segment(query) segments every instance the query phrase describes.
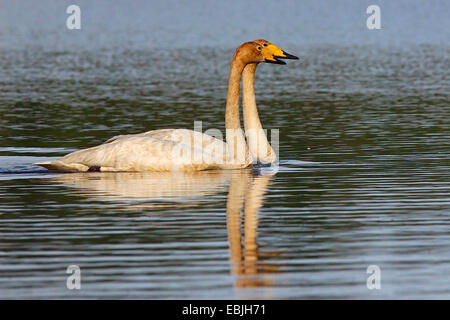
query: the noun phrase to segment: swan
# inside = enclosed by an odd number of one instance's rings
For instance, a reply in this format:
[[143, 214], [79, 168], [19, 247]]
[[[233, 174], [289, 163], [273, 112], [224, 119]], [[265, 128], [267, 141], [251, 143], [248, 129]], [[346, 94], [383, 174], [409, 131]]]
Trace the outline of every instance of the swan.
[[[247, 140], [248, 146], [253, 157], [257, 161], [264, 164], [272, 164], [277, 162], [277, 156], [267, 139], [267, 137], [261, 123], [258, 112], [256, 102], [254, 85], [255, 79], [255, 73], [259, 63], [252, 63], [254, 64], [249, 64], [244, 68], [242, 76], [243, 88], [243, 113], [245, 133]], [[284, 59], [300, 59], [297, 57], [287, 53], [268, 41], [263, 39], [259, 39], [252, 41], [270, 50], [274, 57]]]
[[247, 167], [253, 163], [253, 157], [246, 142], [240, 123], [239, 110], [239, 101], [240, 81], [244, 68], [248, 65], [263, 62], [278, 64], [286, 64], [278, 58], [287, 58], [283, 51], [274, 45], [269, 46], [262, 43], [250, 41], [243, 44], [237, 48], [230, 67], [225, 117], [226, 135], [226, 142], [200, 132], [184, 129], [160, 129], [138, 134], [117, 136], [110, 139], [101, 145], [73, 152], [57, 160], [33, 164], [52, 170], [73, 172], [102, 171], [193, 171], [211, 169], [234, 169]]

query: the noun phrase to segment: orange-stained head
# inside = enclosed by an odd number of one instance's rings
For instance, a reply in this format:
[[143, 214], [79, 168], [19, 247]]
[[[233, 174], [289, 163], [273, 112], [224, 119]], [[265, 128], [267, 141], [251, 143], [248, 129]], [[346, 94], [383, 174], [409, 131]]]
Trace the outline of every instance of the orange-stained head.
[[259, 39], [252, 41], [258, 44], [264, 48], [268, 49], [274, 57], [274, 58], [279, 59], [299, 59], [299, 58], [293, 55], [286, 53], [286, 52], [275, 45], [266, 40], [262, 39]]
[[279, 58], [286, 59], [299, 59], [292, 55], [288, 54], [276, 46], [265, 40], [260, 39], [253, 41], [247, 42], [241, 45], [236, 51], [235, 56], [246, 61], [246, 63], [255, 63], [264, 62], [278, 64], [287, 64], [283, 61], [279, 60]]

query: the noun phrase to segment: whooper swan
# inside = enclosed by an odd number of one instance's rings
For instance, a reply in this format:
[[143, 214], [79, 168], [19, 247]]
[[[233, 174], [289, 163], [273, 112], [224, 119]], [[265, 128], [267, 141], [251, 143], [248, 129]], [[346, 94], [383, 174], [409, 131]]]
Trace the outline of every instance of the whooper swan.
[[[258, 63], [252, 63], [254, 64], [249, 64], [245, 67], [242, 75], [243, 89], [243, 113], [245, 133], [246, 134], [248, 146], [253, 157], [257, 161], [261, 163], [274, 163], [278, 160], [275, 152], [269, 143], [259, 118], [256, 102], [254, 86], [255, 78], [255, 74]], [[260, 39], [252, 41], [270, 50], [273, 55], [277, 58], [290, 59], [298, 59], [298, 57], [287, 53], [278, 48], [278, 47], [263, 39]]]
[[225, 118], [226, 136], [226, 142], [200, 132], [184, 129], [163, 129], [146, 132], [141, 134], [127, 135], [115, 137], [98, 146], [76, 151], [54, 161], [34, 163], [51, 170], [74, 172], [99, 171], [193, 171], [212, 169], [235, 169], [248, 167], [254, 159], [246, 143], [245, 137], [240, 125], [239, 106], [240, 78], [246, 65], [264, 62], [279, 64], [286, 64], [278, 58], [289, 58], [289, 55], [274, 45], [265, 45], [260, 41], [258, 42], [247, 42], [238, 47], [234, 55], [230, 68]]

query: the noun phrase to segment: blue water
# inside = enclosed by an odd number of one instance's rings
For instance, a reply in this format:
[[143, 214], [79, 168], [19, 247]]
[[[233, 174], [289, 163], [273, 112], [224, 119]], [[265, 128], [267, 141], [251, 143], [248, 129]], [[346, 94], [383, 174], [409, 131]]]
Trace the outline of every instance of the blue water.
[[[255, 299], [416, 299], [450, 299], [450, 146], [449, 69], [450, 63], [448, 1], [380, 1], [382, 30], [367, 30], [365, 10], [372, 1], [237, 1], [217, 2], [193, 1], [77, 1], [82, 13], [82, 30], [67, 30], [65, 9], [72, 1], [19, 1], [0, 1], [0, 299], [34, 298]], [[33, 162], [51, 160], [81, 148], [92, 147], [115, 135], [169, 127], [193, 129], [194, 121], [203, 121], [203, 129], [224, 129], [224, 110], [228, 70], [233, 51], [241, 42], [264, 37], [301, 59], [285, 66], [263, 65], [257, 70], [256, 91], [261, 120], [266, 129], [280, 129], [279, 166], [230, 171], [211, 171], [192, 174], [168, 173], [103, 173], [63, 174], [32, 166]], [[81, 290], [67, 290], [67, 266], [78, 265], [81, 270]], [[369, 265], [377, 265], [381, 271], [381, 289], [367, 289]]]

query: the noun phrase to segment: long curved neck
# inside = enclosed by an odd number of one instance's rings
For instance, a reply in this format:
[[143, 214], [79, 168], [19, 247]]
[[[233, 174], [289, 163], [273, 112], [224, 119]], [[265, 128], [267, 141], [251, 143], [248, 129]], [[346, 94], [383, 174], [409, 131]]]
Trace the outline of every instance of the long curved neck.
[[228, 88], [225, 119], [226, 135], [228, 158], [236, 167], [245, 167], [252, 162], [251, 155], [248, 149], [244, 134], [241, 128], [239, 110], [240, 81], [245, 65], [245, 63], [235, 54], [232, 61], [229, 75]]
[[235, 55], [231, 64], [228, 83], [228, 87], [226, 107], [225, 121], [226, 129], [237, 129], [241, 128], [240, 122], [239, 109], [240, 80], [241, 80], [242, 71], [244, 70], [245, 64], [238, 59]]
[[244, 68], [242, 78], [243, 76], [243, 105], [244, 125], [250, 151], [254, 158], [263, 163], [273, 163], [277, 161], [277, 157], [276, 154], [268, 141], [260, 120], [256, 104], [254, 84], [257, 65], [256, 63], [252, 64], [249, 64]]

